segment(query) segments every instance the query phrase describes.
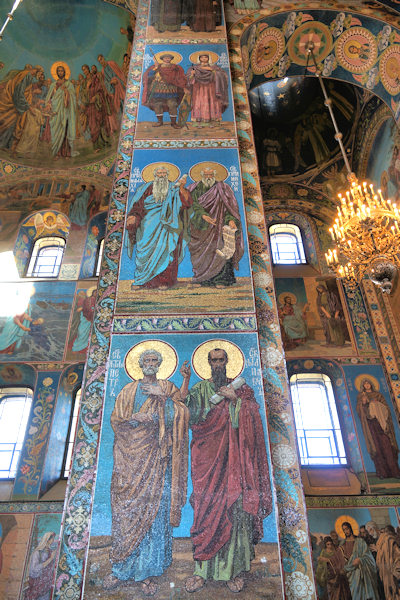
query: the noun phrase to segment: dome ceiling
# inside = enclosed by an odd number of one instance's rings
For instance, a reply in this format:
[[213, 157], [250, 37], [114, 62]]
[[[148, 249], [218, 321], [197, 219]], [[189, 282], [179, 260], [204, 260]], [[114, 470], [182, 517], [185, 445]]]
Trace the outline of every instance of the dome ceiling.
[[[101, 0], [30, 0], [20, 5], [13, 20], [8, 26], [1, 44], [0, 81], [0, 158], [21, 165], [59, 169], [86, 164], [114, 154], [117, 145], [126, 80], [126, 63], [123, 56], [128, 50], [127, 30], [129, 26], [129, 13]], [[0, 0], [0, 14], [6, 15], [10, 8], [10, 0]], [[93, 73], [81, 68], [86, 64]], [[57, 72], [57, 64], [63, 68]]]
[[[285, 179], [289, 176], [298, 178], [310, 173], [312, 169], [324, 167], [338, 155], [338, 146], [334, 136], [334, 129], [328, 112], [326, 108], [318, 80], [314, 77], [293, 77], [266, 83], [251, 90], [249, 95], [260, 173], [274, 179]], [[328, 94], [332, 99], [334, 113], [346, 145], [350, 138], [358, 105], [356, 89], [352, 85], [336, 81], [326, 80]]]

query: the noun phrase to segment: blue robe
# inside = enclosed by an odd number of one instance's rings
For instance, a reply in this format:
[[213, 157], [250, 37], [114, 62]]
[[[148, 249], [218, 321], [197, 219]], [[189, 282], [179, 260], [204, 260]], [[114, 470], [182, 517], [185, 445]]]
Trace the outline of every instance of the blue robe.
[[90, 192], [86, 189], [82, 191], [77, 193], [74, 201], [70, 207], [69, 215], [71, 222], [79, 226], [85, 226], [87, 222], [88, 203], [90, 198]]
[[[169, 181], [169, 187], [166, 199], [162, 202], [156, 202], [152, 194], [144, 198], [144, 206], [145, 214], [136, 231], [136, 250], [134, 280], [135, 285], [143, 285], [165, 271], [172, 261], [182, 230], [184, 233], [178, 259], [178, 263], [182, 261], [187, 244], [186, 229], [180, 217], [180, 213], [182, 206], [179, 187]], [[153, 182], [149, 182], [138, 188], [128, 206], [128, 211], [132, 210], [141, 199], [144, 193]], [[133, 247], [127, 234], [127, 244], [128, 256], [132, 258]]]
[[[374, 558], [365, 541], [360, 537], [356, 536], [352, 554], [344, 568], [348, 578], [351, 594], [353, 600], [379, 600], [379, 595], [377, 585], [377, 570]], [[359, 558], [361, 562], [358, 566], [353, 565], [354, 558]]]
[[[4, 351], [10, 346], [15, 343], [16, 344], [14, 350], [15, 351], [19, 349], [22, 343], [22, 339], [26, 332], [18, 325], [14, 321], [14, 317], [8, 317], [0, 334], [0, 351]], [[31, 321], [24, 319], [22, 323], [25, 327], [30, 327]], [[30, 317], [30, 307], [24, 312]]]

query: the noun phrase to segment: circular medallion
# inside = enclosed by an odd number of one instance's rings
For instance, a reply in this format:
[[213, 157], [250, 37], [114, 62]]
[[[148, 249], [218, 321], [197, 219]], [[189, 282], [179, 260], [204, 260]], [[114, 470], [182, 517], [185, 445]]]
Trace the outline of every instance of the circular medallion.
[[379, 70], [382, 83], [386, 90], [392, 95], [397, 95], [400, 91], [400, 45], [393, 45], [385, 50], [382, 55], [380, 61]]
[[348, 515], [342, 515], [336, 519], [335, 524], [335, 529], [338, 535], [341, 539], [344, 539], [345, 537], [342, 526], [343, 526], [343, 523], [349, 523], [351, 526], [354, 534], [356, 537], [359, 533], [359, 526], [356, 520], [352, 517]]
[[307, 63], [312, 67], [313, 63], [307, 52], [307, 46], [311, 41], [314, 45], [314, 55], [317, 63], [323, 61], [328, 55], [332, 48], [332, 35], [329, 28], [321, 22], [308, 21], [299, 26], [290, 38], [288, 44], [288, 54], [293, 63], [304, 67]]
[[251, 54], [251, 64], [253, 72], [258, 75], [266, 73], [277, 63], [282, 56], [285, 48], [285, 39], [283, 33], [278, 29], [274, 27], [269, 27], [262, 32]]
[[191, 167], [189, 173], [191, 178], [196, 182], [200, 181], [202, 177], [201, 173], [203, 170], [210, 169], [215, 171], [215, 177], [217, 181], [224, 181], [228, 176], [228, 172], [226, 168], [219, 163], [215, 162], [201, 162]]
[[370, 31], [362, 27], [352, 27], [346, 31], [338, 38], [336, 46], [336, 56], [339, 64], [345, 69], [353, 73], [359, 74], [368, 71], [376, 62], [378, 51], [375, 38]]
[[155, 350], [161, 354], [162, 360], [157, 373], [157, 379], [167, 379], [172, 376], [176, 369], [178, 362], [176, 351], [170, 344], [160, 340], [147, 340], [138, 343], [129, 350], [125, 358], [125, 369], [127, 373], [132, 379], [137, 380], [143, 378], [143, 371], [139, 364], [139, 360], [142, 353], [146, 351]]
[[192, 362], [193, 368], [197, 375], [202, 379], [209, 379], [211, 376], [211, 368], [207, 358], [210, 351], [218, 349], [223, 350], [227, 353], [228, 359], [226, 366], [226, 373], [228, 378], [234, 379], [240, 375], [244, 368], [244, 357], [242, 352], [236, 344], [227, 340], [219, 339], [214, 339], [203, 343], [195, 349], [192, 358]]
[[177, 180], [180, 174], [180, 170], [177, 166], [170, 163], [164, 162], [156, 162], [150, 164], [143, 168], [142, 173], [142, 179], [147, 183], [154, 180], [154, 175], [157, 169], [165, 168], [168, 172], [168, 177], [169, 181], [173, 182]]
[[379, 391], [380, 387], [379, 380], [378, 382], [377, 378], [369, 374], [365, 373], [357, 376], [354, 381], [354, 384], [356, 388], [359, 392], [363, 391], [362, 386], [363, 388], [363, 383], [364, 381], [368, 381], [372, 386], [374, 391]]

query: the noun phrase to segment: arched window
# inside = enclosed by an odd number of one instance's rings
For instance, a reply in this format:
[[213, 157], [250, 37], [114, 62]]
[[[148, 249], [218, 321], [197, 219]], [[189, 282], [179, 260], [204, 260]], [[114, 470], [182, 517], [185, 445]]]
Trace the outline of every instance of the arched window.
[[301, 232], [298, 226], [293, 224], [278, 223], [270, 226], [269, 232], [273, 261], [274, 264], [306, 264], [306, 259], [302, 239]]
[[65, 247], [65, 239], [61, 237], [45, 237], [37, 240], [34, 245], [26, 274], [27, 277], [55, 278], [58, 277]]
[[290, 376], [290, 387], [293, 405], [301, 464], [305, 466], [316, 465], [346, 465], [347, 461], [334, 394], [330, 378], [326, 374], [312, 373], [301, 373]]
[[76, 391], [75, 395], [73, 408], [71, 414], [69, 430], [65, 452], [64, 462], [62, 472], [64, 478], [68, 478], [69, 476], [72, 464], [72, 456], [75, 438], [77, 424], [80, 407], [81, 399], [81, 387]]
[[32, 402], [32, 391], [30, 388], [4, 387], [0, 389], [0, 478], [14, 478], [16, 473], [20, 454], [24, 439]]
[[101, 265], [104, 249], [104, 239], [105, 238], [101, 239], [99, 243], [97, 256], [96, 261], [95, 277], [99, 277]]

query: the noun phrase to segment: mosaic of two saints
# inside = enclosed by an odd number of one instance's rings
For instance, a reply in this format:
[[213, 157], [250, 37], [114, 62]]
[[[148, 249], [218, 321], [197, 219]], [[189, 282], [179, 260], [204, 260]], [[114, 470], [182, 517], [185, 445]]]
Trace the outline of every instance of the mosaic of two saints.
[[[238, 200], [231, 186], [225, 181], [228, 177], [228, 170], [221, 163], [204, 161], [191, 167], [188, 174], [181, 175], [177, 166], [171, 163], [158, 162], [145, 167], [137, 178], [138, 184], [130, 195], [127, 209], [124, 256], [121, 267], [121, 278], [119, 294], [119, 307], [121, 313], [132, 301], [139, 302], [151, 299], [146, 292], [153, 298], [156, 290], [158, 302], [164, 292], [195, 293], [200, 297], [205, 294], [214, 295], [216, 289], [234, 290], [232, 297], [242, 293], [250, 297], [251, 293], [247, 290], [249, 277], [248, 269], [239, 267], [245, 253], [241, 211]], [[189, 175], [193, 183], [188, 183]]]
[[[255, 385], [245, 355], [257, 355], [256, 340], [252, 335], [238, 334], [233, 341], [203, 334], [199, 336], [173, 335], [163, 339], [144, 340], [131, 347], [132, 336], [117, 336], [111, 352], [114, 380], [109, 381], [104, 417], [91, 537], [92, 565], [99, 574], [95, 585], [103, 590], [115, 590], [124, 585], [135, 585], [146, 595], [154, 595], [165, 583], [164, 573], [171, 566], [168, 577], [180, 580], [188, 593], [198, 591], [209, 580], [224, 582], [230, 591], [239, 592], [250, 584], [261, 564], [255, 557], [255, 546], [265, 539], [264, 521], [271, 516], [272, 507], [267, 452], [264, 435], [265, 417], [260, 387]], [[274, 552], [263, 545], [262, 554]], [[179, 547], [186, 557], [182, 564]], [[250, 579], [244, 574], [253, 572]], [[276, 534], [272, 524], [274, 542]]]

